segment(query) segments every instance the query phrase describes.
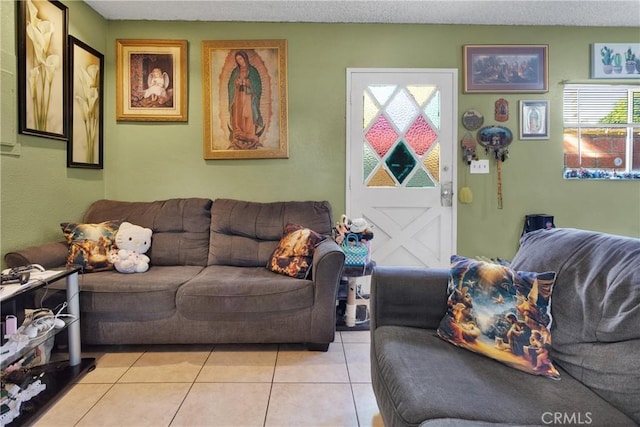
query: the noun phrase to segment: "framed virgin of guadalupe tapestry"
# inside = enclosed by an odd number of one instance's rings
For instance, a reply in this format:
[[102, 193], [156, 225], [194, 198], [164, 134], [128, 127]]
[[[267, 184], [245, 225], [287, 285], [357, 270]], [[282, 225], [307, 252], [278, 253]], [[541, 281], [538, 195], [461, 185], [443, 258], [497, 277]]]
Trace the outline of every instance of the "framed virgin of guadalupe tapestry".
[[202, 41], [202, 51], [204, 114], [204, 130], [203, 153], [204, 159], [247, 159], [288, 158], [287, 121], [287, 40], [263, 40], [243, 41], [223, 40], [223, 41]]

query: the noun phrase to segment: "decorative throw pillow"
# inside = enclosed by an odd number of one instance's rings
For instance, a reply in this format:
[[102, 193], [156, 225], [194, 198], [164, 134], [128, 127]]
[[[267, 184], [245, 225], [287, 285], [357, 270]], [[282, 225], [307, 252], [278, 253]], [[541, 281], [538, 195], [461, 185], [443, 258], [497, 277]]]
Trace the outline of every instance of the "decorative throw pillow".
[[296, 278], [306, 278], [310, 271], [315, 247], [326, 238], [326, 237], [314, 231], [296, 224], [288, 224], [285, 228], [284, 234], [269, 261], [267, 267], [270, 271]]
[[476, 260], [455, 255], [452, 256], [448, 286], [448, 309], [438, 328], [437, 332], [440, 337], [456, 345], [492, 358], [517, 369], [533, 374], [558, 379], [559, 375], [550, 358], [549, 353], [551, 338], [549, 327], [551, 323], [550, 303], [552, 290], [556, 274], [552, 272], [539, 273], [515, 271], [503, 262], [499, 263]]
[[115, 244], [115, 237], [122, 221], [105, 221], [105, 222], [94, 224], [70, 223], [61, 223], [61, 227], [67, 243], [69, 244], [69, 253], [67, 259], [67, 265], [79, 265], [83, 267], [82, 272], [86, 273], [99, 271], [113, 269], [113, 265], [109, 259], [109, 253], [111, 249]]

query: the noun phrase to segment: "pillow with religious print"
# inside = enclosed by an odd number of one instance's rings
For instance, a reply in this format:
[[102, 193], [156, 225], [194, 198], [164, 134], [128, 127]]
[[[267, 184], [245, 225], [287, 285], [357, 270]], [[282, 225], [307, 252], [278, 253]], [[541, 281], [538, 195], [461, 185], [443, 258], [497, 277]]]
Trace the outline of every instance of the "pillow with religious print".
[[71, 223], [61, 223], [61, 227], [66, 241], [69, 245], [69, 253], [67, 259], [67, 265], [77, 265], [83, 267], [81, 272], [87, 273], [113, 269], [114, 267], [112, 263], [109, 259], [109, 254], [113, 246], [115, 246], [115, 238], [122, 221], [105, 221], [105, 222], [93, 224]]
[[279, 242], [268, 263], [267, 267], [270, 271], [296, 278], [307, 278], [311, 268], [314, 250], [316, 246], [326, 238], [326, 237], [314, 231], [296, 224], [287, 224], [284, 231], [284, 235]]
[[537, 273], [512, 270], [507, 263], [476, 260], [454, 255], [451, 260], [448, 288], [447, 312], [441, 321], [437, 331], [438, 335], [445, 340], [458, 346], [487, 356], [517, 369], [533, 374], [557, 379], [560, 375], [550, 359], [551, 334], [549, 329], [551, 322], [550, 302], [552, 290], [556, 274], [552, 272]]

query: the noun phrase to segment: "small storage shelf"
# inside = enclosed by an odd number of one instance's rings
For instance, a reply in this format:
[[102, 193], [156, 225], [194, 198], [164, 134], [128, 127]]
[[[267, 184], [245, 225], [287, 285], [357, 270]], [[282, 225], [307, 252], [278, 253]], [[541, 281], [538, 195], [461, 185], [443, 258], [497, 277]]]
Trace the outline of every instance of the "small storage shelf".
[[39, 377], [40, 381], [47, 387], [26, 402], [22, 402], [20, 409], [20, 416], [14, 419], [9, 423], [3, 425], [10, 427], [28, 425], [32, 424], [35, 420], [53, 405], [58, 397], [77, 382], [78, 378], [86, 373], [95, 369], [95, 358], [82, 358], [80, 364], [71, 366], [68, 361], [53, 362], [28, 369], [21, 373], [26, 376]]
[[30, 339], [26, 346], [14, 353], [0, 355], [0, 370], [3, 370], [26, 355], [36, 347], [44, 343], [48, 340], [64, 330], [72, 323], [77, 321], [77, 319], [65, 318], [61, 318], [65, 323], [65, 327], [55, 328], [50, 330], [37, 336], [34, 338]]
[[[18, 307], [17, 301], [29, 293], [58, 280], [66, 279], [67, 307], [70, 317], [60, 317], [65, 323], [64, 327], [54, 328], [29, 340], [24, 347], [13, 353], [0, 355], [0, 369], [2, 373], [2, 411], [0, 415], [0, 424], [6, 426], [15, 426], [30, 425], [55, 402], [57, 398], [78, 380], [81, 376], [95, 368], [95, 358], [81, 358], [79, 297], [78, 278], [79, 267], [69, 267], [58, 270], [45, 272], [47, 277], [22, 286], [15, 292], [0, 297], [0, 301], [4, 305], [13, 305], [13, 314], [26, 307]], [[32, 367], [7, 370], [11, 365], [20, 361], [37, 347], [66, 329], [68, 333], [69, 360], [52, 362]], [[19, 406], [18, 417], [9, 416], [11, 410]]]
[[359, 294], [355, 287], [356, 296], [355, 303], [356, 307], [355, 320], [355, 324], [351, 326], [347, 325], [346, 318], [347, 305], [349, 290], [352, 284], [355, 288], [354, 279], [371, 275], [376, 264], [373, 260], [363, 266], [346, 266], [344, 267], [338, 291], [336, 306], [336, 330], [340, 331], [369, 330], [369, 294]]

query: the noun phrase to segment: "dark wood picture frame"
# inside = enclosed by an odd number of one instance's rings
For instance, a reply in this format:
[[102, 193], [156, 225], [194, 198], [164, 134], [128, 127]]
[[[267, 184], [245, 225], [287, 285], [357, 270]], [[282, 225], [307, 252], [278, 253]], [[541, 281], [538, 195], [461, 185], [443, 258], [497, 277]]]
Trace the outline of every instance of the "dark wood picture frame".
[[68, 125], [67, 82], [68, 71], [67, 56], [68, 8], [59, 1], [44, 1], [34, 0], [29, 2], [17, 0], [17, 23], [18, 91], [19, 133], [61, 140], [68, 140]]
[[104, 83], [104, 55], [73, 36], [69, 36], [69, 68], [70, 72], [69, 91], [69, 112], [70, 130], [67, 149], [67, 167], [99, 169], [103, 169], [103, 121], [104, 101], [103, 97]]

